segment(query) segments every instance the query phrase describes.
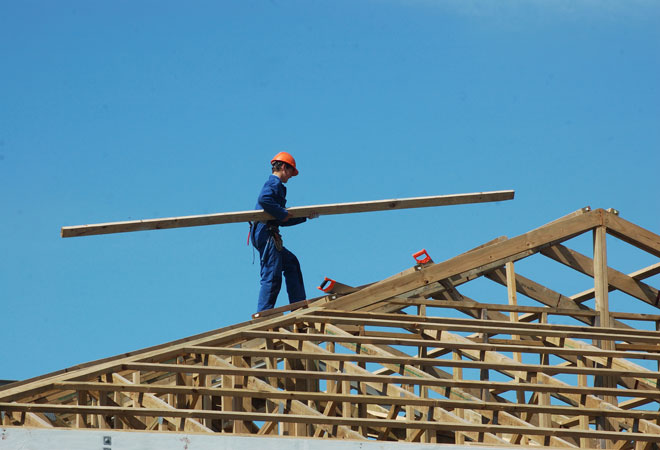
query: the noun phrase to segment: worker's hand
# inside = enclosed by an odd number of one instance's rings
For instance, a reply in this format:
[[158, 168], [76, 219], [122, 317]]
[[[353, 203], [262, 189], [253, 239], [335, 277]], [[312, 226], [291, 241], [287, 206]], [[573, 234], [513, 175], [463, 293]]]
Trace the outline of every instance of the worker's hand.
[[317, 212], [311, 212], [308, 216], [309, 219], [315, 219], [319, 217], [319, 213]]
[[282, 222], [286, 222], [287, 221], [291, 218], [292, 218], [292, 214], [288, 212], [287, 211], [287, 215], [282, 221]]

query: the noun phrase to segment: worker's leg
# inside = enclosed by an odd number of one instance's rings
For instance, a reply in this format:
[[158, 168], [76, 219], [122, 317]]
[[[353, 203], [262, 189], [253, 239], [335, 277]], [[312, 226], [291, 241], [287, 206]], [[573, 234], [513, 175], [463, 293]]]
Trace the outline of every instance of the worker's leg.
[[258, 307], [257, 312], [268, 309], [272, 309], [275, 305], [277, 297], [281, 288], [282, 278], [282, 253], [276, 249], [272, 238], [264, 239], [263, 246], [259, 245], [257, 247], [260, 253], [261, 269], [261, 283], [258, 301]]
[[302, 274], [299, 262], [296, 256], [286, 248], [283, 248], [281, 253], [282, 255], [282, 268], [286, 282], [286, 286], [289, 298], [289, 302], [292, 303], [306, 299], [306, 295], [303, 280]]

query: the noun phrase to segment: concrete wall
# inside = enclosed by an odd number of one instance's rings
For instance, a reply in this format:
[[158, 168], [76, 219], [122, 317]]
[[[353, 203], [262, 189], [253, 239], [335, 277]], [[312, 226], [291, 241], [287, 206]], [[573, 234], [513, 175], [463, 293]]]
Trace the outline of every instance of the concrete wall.
[[0, 427], [0, 450], [175, 450], [348, 450], [439, 450], [478, 450], [486, 447], [366, 441], [359, 441], [274, 437], [161, 433], [133, 431], [89, 430], [69, 429], [41, 429], [21, 427]]

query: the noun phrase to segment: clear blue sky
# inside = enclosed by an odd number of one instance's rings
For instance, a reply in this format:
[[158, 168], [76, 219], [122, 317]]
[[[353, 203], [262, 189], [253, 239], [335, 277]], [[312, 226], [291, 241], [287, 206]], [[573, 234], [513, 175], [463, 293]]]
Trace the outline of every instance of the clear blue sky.
[[[502, 203], [324, 217], [284, 231], [285, 244], [300, 257], [309, 297], [326, 275], [354, 286], [381, 279], [414, 265], [411, 254], [425, 247], [437, 262], [502, 235], [515, 236], [585, 206], [620, 209], [623, 218], [660, 233], [660, 3], [651, 1], [468, 1], [464, 0], [300, 1], [0, 1], [0, 363], [0, 379], [24, 379], [85, 362], [138, 349], [247, 320], [255, 312], [259, 266], [246, 242], [247, 225], [240, 224], [67, 239], [59, 238], [61, 226], [252, 209], [274, 153], [285, 149], [296, 157], [301, 175], [288, 182], [290, 206], [514, 189], [516, 200]], [[620, 270], [632, 271], [658, 261], [644, 256], [623, 261]]]

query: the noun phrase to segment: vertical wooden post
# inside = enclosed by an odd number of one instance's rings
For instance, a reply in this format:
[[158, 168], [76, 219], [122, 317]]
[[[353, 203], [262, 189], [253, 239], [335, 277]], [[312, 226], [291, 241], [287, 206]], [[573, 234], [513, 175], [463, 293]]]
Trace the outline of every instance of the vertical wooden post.
[[[487, 387], [481, 388], [481, 400], [487, 402], [491, 401], [490, 389]], [[481, 368], [480, 371], [480, 381], [489, 381], [489, 368]], [[488, 333], [482, 332], [479, 340], [483, 343], [489, 343], [489, 337]], [[486, 350], [479, 350], [479, 362], [486, 362]], [[485, 308], [481, 310], [481, 320], [488, 320], [488, 309]]]
[[[316, 378], [308, 379], [304, 380], [305, 392], [320, 392], [320, 381]], [[304, 361], [306, 371], [312, 371], [317, 372], [320, 370], [319, 361], [311, 358]], [[312, 424], [306, 424], [301, 427], [304, 433], [304, 436], [314, 436], [314, 428]], [[307, 406], [313, 409], [320, 410], [320, 403], [313, 400], [308, 400]], [[315, 328], [311, 326], [306, 329], [307, 334], [315, 334]], [[304, 342], [300, 341], [299, 346], [300, 344], [299, 350], [304, 352]]]
[[[202, 395], [201, 402], [201, 406], [203, 410], [213, 410], [213, 397], [209, 395]], [[212, 375], [200, 375], [198, 380], [200, 388], [207, 388], [211, 386], [212, 382]], [[213, 420], [210, 418], [203, 419], [203, 424], [207, 427], [213, 429]], [[203, 366], [208, 366], [209, 360], [209, 355], [205, 354], [202, 359]]]
[[[221, 397], [221, 407], [222, 411], [233, 411], [233, 399], [230, 395], [226, 395]], [[233, 387], [232, 376], [223, 374], [221, 377], [221, 385], [223, 389], [228, 389]], [[232, 420], [220, 420], [220, 427], [222, 432], [229, 431], [231, 432], [232, 428]]]
[[601, 226], [596, 228], [593, 233], [594, 275], [595, 302], [598, 313], [597, 320], [597, 326], [604, 327], [610, 327], [610, 320], [608, 294], [608, 281], [607, 266], [606, 243], [606, 228]]
[[[277, 358], [273, 357], [269, 357], [265, 359], [266, 365], [267, 370], [277, 370]], [[278, 389], [279, 385], [278, 384], [278, 377], [268, 377], [267, 380], [268, 382], [273, 388]], [[267, 350], [275, 350], [275, 345], [272, 339], [266, 339], [265, 346]], [[280, 407], [276, 406], [275, 411]]]
[[[405, 413], [406, 421], [411, 422], [411, 423], [415, 421], [415, 408], [411, 405], [405, 405]], [[406, 441], [412, 442], [416, 435], [416, 430], [412, 428], [406, 428]], [[405, 390], [414, 394], [415, 385], [405, 385], [402, 386]]]
[[[429, 429], [426, 434], [427, 436], [426, 442], [429, 443], [437, 443], [437, 437], [438, 433], [437, 430], [433, 429]], [[436, 420], [435, 418], [436, 408], [432, 406], [428, 408], [428, 416], [427, 420], [431, 422], [435, 422]]]
[[[508, 299], [508, 304], [512, 306], [517, 306], [517, 287], [514, 266], [514, 262], [507, 262], [505, 266], [506, 270], [506, 279]], [[517, 402], [521, 404], [525, 403], [525, 395], [523, 390], [517, 390], [516, 393]], [[510, 311], [510, 321], [516, 324], [519, 320], [519, 316], [517, 311]], [[521, 352], [513, 352], [514, 360], [519, 363], [522, 363], [522, 356]], [[520, 335], [512, 335], [512, 339], [518, 343], [521, 339]], [[516, 382], [521, 382], [523, 381], [518, 375], [516, 378]]]
[[[458, 431], [454, 431], [455, 444], [459, 445], [463, 445], [465, 442], [465, 433]], [[454, 380], [461, 381], [463, 377], [462, 367], [454, 367], [452, 370], [452, 377]], [[454, 412], [459, 418], [464, 419], [465, 415], [464, 409], [460, 408], [456, 408]], [[455, 350], [452, 354], [452, 359], [455, 361], [459, 361], [462, 359], [459, 350]], [[452, 390], [449, 398], [451, 399], [454, 395]], [[438, 333], [438, 340], [440, 337], [440, 333]]]
[[[125, 428], [124, 423], [119, 415], [114, 415], [112, 418], [112, 427], [115, 429], [121, 429]], [[120, 392], [115, 390], [112, 394], [112, 400], [114, 404], [120, 407], [123, 406], [123, 397]]]
[[[98, 428], [103, 429], [109, 429], [108, 422], [109, 416], [101, 414], [98, 414]], [[108, 394], [100, 389], [98, 393], [99, 398], [98, 405], [102, 407], [104, 406], [108, 406], [107, 398]]]
[[[177, 394], [174, 398], [174, 404], [175, 408], [180, 409], [187, 409], [188, 407], [187, 394]], [[176, 386], [187, 386], [188, 382], [186, 374], [180, 373], [176, 373]]]
[[[508, 304], [512, 306], [517, 306], [517, 290], [515, 273], [514, 266], [514, 262], [507, 262], [505, 268], [506, 266], [506, 277], [508, 300]], [[516, 323], [518, 322], [519, 318], [517, 311], [510, 311], [510, 321]], [[521, 352], [514, 352], [513, 354], [514, 358], [517, 362], [522, 362]], [[513, 335], [512, 338], [514, 340], [520, 340], [520, 335]]]
[[[550, 406], [550, 394], [547, 392], [538, 392], [536, 396], [538, 406]], [[545, 428], [551, 428], [552, 424], [551, 415], [547, 413], [539, 413], [539, 426]], [[540, 365], [549, 365], [550, 359], [550, 355], [546, 353], [542, 353], [540, 356]], [[544, 384], [542, 374], [536, 371], [533, 376], [536, 383], [541, 385]], [[548, 316], [547, 312], [542, 312], [539, 318], [540, 324], [548, 324]], [[545, 441], [545, 445], [549, 445], [550, 436], [544, 436]]]
[[[342, 418], [348, 418], [352, 417], [352, 405], [350, 401], [342, 401]], [[344, 395], [350, 395], [351, 387], [350, 381], [341, 381], [341, 393]]]
[[[551, 414], [542, 411], [539, 415], [539, 426], [543, 428], [552, 428]], [[550, 393], [543, 391], [545, 392], [538, 392], [537, 398], [539, 406], [543, 406], [545, 407], [550, 406]], [[550, 357], [547, 353], [540, 353], [540, 365], [548, 366]], [[543, 384], [542, 377], [541, 373], [536, 373], [536, 380], [538, 384]]]
[[[137, 409], [141, 407], [140, 402], [140, 393], [132, 393], [132, 407]], [[131, 380], [133, 384], [138, 385], [141, 383], [141, 373], [138, 369], [138, 371], [133, 371]], [[145, 417], [140, 416], [136, 416], [137, 419], [146, 423], [148, 422]]]
[[[421, 442], [431, 443], [436, 434], [435, 430], [430, 429], [426, 429], [423, 433], [421, 440]], [[421, 409], [424, 415], [425, 420], [433, 421], [434, 407], [424, 407], [419, 409]], [[428, 358], [428, 350], [427, 346], [422, 344], [418, 348], [418, 358]], [[420, 397], [425, 398], [429, 398], [429, 388], [424, 385], [419, 385], [419, 389]], [[426, 305], [420, 305], [420, 315], [426, 315]], [[423, 370], [421, 366], [418, 369]]]
[[[607, 250], [606, 245], [606, 229], [603, 225], [593, 230], [593, 250], [594, 272], [594, 281], [595, 303], [598, 314], [596, 317], [596, 325], [602, 327], [611, 327], [610, 318], [608, 292]], [[604, 376], [596, 377], [596, 384], [605, 387], [616, 387], [615, 381], [612, 377]], [[599, 417], [596, 421], [599, 430], [613, 431], [609, 421], [605, 418]], [[614, 350], [614, 341], [604, 339], [598, 343], [600, 348], [604, 350]], [[601, 448], [613, 448], [613, 442], [607, 439], [601, 439]], [[610, 396], [603, 396], [604, 401], [616, 404], [616, 397]]]
[[[660, 331], [660, 320], [656, 320], [655, 323], [655, 327], [656, 331]], [[658, 360], [657, 363], [657, 371], [659, 371], [660, 373], [660, 360]]]
[[[188, 409], [188, 400], [186, 394], [175, 394], [172, 399], [173, 403], [171, 403], [175, 408], [180, 409]], [[175, 384], [178, 386], [185, 386], [189, 385], [189, 376], [184, 373], [177, 372], [175, 376]], [[178, 431], [184, 431], [185, 429], [186, 418], [180, 418], [177, 420], [178, 424]], [[176, 359], [176, 365], [186, 365], [185, 356], [178, 356]]]
[[[585, 415], [579, 415], [579, 425], [580, 429], [585, 430], [589, 429], [590, 417]], [[578, 386], [582, 388], [586, 388], [587, 386], [588, 378], [586, 374], [578, 374]], [[588, 438], [582, 437], [580, 440], [580, 448], [590, 448], [593, 444], [592, 440]], [[587, 359], [583, 356], [579, 356], [577, 359], [577, 364], [579, 368], [583, 368], [587, 366]], [[581, 409], [588, 407], [586, 401], [587, 394], [581, 394], [579, 404]]]
[[[87, 421], [87, 414], [76, 414], [76, 428], [88, 428]], [[88, 396], [86, 391], [78, 391], [78, 406], [87, 406]]]
[[[327, 389], [328, 393], [336, 393], [339, 391], [337, 390], [338, 382], [335, 380], [326, 380]], [[327, 342], [326, 348], [328, 352], [333, 353], [335, 352], [335, 342]], [[326, 372], [333, 372], [332, 364], [326, 363]]]
[[[233, 397], [233, 411], [249, 411], [251, 408], [251, 399], [247, 398]], [[232, 381], [232, 388], [239, 389], [247, 388], [246, 377], [239, 375], [235, 375], [231, 377]], [[234, 420], [233, 433], [247, 433], [248, 429], [243, 420]], [[249, 365], [241, 356], [232, 356], [232, 363], [235, 367], [244, 368], [249, 367]]]

